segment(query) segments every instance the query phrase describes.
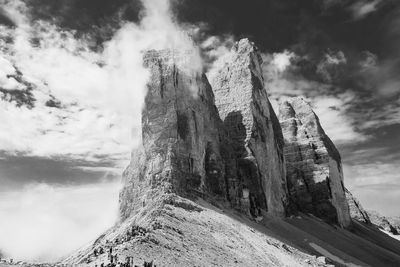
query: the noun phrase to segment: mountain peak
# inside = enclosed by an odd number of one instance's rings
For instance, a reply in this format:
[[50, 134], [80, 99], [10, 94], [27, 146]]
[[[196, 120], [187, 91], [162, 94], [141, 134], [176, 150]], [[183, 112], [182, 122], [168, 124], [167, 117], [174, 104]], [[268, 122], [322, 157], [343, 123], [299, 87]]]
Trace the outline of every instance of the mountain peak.
[[343, 172], [339, 153], [333, 143], [323, 130], [318, 118], [313, 111], [310, 105], [301, 97], [297, 97], [284, 101], [280, 106], [280, 116], [281, 124], [285, 140], [285, 147], [284, 151], [286, 163], [288, 185], [291, 202], [297, 210], [308, 213], [311, 213], [330, 222], [339, 224], [345, 227], [350, 226], [351, 221], [348, 204], [346, 198], [343, 177]]

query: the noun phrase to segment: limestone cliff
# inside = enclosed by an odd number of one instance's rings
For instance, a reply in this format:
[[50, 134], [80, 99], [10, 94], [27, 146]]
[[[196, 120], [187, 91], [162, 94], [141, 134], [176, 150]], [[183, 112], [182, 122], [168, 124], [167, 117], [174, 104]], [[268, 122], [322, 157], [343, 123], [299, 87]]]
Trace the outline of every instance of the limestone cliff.
[[284, 102], [280, 106], [280, 121], [285, 141], [284, 153], [287, 166], [287, 174], [288, 188], [291, 202], [296, 209], [307, 213], [311, 213], [330, 222], [337, 223], [344, 227], [349, 226], [351, 222], [348, 205], [346, 200], [340, 154], [321, 126], [318, 118], [309, 105], [301, 98], [294, 98]]
[[145, 99], [145, 107], [142, 113], [142, 146], [133, 152], [131, 163], [124, 174], [124, 186], [120, 194], [120, 207], [121, 219], [126, 219], [135, 210], [161, 195], [171, 193], [175, 193], [182, 196], [190, 196], [196, 194], [209, 194], [226, 198], [225, 167], [220, 154], [221, 140], [220, 130], [222, 125], [217, 110], [214, 104], [214, 95], [206, 77], [187, 67], [184, 63], [190, 60], [190, 54], [177, 54], [172, 51], [149, 51], [144, 58], [144, 64], [149, 70], [151, 74], [147, 95]]
[[232, 142], [232, 146], [238, 163], [238, 182], [240, 198], [244, 199], [249, 198], [251, 205], [268, 210], [271, 215], [284, 215], [287, 201], [287, 194], [283, 150], [283, 139], [279, 123], [268, 99], [263, 80], [261, 67], [262, 59], [255, 46], [247, 39], [241, 39], [232, 49], [230, 54], [226, 56], [211, 80], [212, 87], [215, 95], [216, 104], [221, 118]]

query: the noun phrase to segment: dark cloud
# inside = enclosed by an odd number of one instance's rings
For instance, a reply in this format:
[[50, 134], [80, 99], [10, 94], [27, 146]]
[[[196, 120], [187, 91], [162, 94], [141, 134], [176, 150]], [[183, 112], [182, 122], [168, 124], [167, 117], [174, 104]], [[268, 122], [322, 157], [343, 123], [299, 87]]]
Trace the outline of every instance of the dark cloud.
[[[211, 36], [218, 36], [231, 35], [236, 39], [243, 37], [250, 37], [264, 53], [282, 52], [286, 49], [295, 52], [298, 57], [295, 66], [295, 76], [300, 76], [309, 80], [335, 86], [335, 92], [340, 93], [351, 90], [360, 95], [360, 100], [364, 99], [379, 105], [389, 97], [393, 102], [400, 93], [400, 79], [397, 74], [400, 70], [400, 57], [399, 52], [400, 36], [398, 32], [400, 7], [400, 1], [368, 1], [328, 0], [324, 1], [258, 0], [243, 1], [237, 0], [194, 0], [188, 1], [175, 1], [174, 10], [181, 22], [199, 25], [205, 30], [206, 34], [201, 35], [202, 41]], [[374, 56], [379, 62], [367, 71], [361, 65], [366, 62], [366, 53]], [[332, 94], [331, 86], [325, 86], [328, 91], [320, 93]], [[354, 19], [356, 7], [360, 13], [358, 18]], [[359, 100], [361, 106], [365, 105]]]
[[9, 17], [6, 13], [5, 11], [0, 8], [0, 26], [1, 24], [9, 27], [14, 27], [15, 25], [15, 24], [11, 18], [9, 18]]
[[104, 41], [109, 40], [120, 26], [121, 21], [126, 21], [139, 22], [143, 8], [142, 4], [140, 0], [56, 0], [23, 0], [30, 9], [30, 20], [35, 21], [40, 20], [49, 21], [62, 29], [71, 30], [75, 31], [78, 36], [83, 35], [92, 37], [97, 41], [97, 45], [101, 45]]
[[120, 173], [116, 173], [114, 168], [115, 162], [105, 159], [97, 163], [79, 160], [73, 160], [65, 158], [55, 158], [31, 157], [16, 155], [8, 155], [3, 153], [0, 157], [0, 184], [2, 184], [2, 190], [7, 190], [20, 187], [26, 184], [43, 183], [53, 185], [78, 185], [89, 184], [108, 181], [110, 180], [119, 179]]

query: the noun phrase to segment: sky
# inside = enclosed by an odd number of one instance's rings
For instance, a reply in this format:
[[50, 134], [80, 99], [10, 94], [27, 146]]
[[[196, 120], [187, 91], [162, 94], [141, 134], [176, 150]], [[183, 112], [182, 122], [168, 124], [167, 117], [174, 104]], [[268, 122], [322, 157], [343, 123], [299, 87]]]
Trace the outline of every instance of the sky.
[[[15, 258], [30, 260], [55, 260], [91, 240], [116, 222], [121, 174], [130, 159], [130, 151], [140, 140], [140, 115], [149, 75], [142, 65], [142, 54], [145, 50], [167, 48], [193, 50], [198, 57], [195, 66], [210, 75], [218, 62], [240, 38], [246, 37], [255, 42], [264, 60], [263, 67], [267, 92], [275, 107], [283, 98], [301, 95], [311, 103], [325, 130], [341, 152], [346, 185], [367, 209], [372, 209], [389, 216], [400, 215], [400, 208], [397, 204], [400, 197], [400, 98], [400, 3], [395, 0], [337, 0], [303, 1], [281, 0], [217, 0], [0, 0], [0, 237], [0, 252]], [[61, 242], [66, 245], [55, 246]]]

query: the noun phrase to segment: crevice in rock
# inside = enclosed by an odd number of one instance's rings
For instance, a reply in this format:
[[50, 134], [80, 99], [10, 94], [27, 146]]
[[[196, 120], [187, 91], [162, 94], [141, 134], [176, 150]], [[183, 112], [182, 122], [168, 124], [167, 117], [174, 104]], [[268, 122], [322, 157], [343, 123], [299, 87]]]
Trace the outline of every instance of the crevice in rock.
[[160, 95], [162, 99], [164, 97], [165, 85], [164, 75], [163, 70], [163, 66], [161, 60], [158, 60], [158, 65], [160, 76]]

